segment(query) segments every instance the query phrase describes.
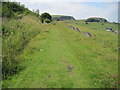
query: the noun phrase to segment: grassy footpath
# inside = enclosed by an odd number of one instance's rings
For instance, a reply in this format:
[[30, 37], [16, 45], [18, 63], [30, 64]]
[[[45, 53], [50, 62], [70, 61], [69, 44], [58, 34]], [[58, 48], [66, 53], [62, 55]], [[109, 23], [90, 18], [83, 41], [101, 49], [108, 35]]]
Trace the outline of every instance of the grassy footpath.
[[[3, 87], [14, 88], [79, 88], [108, 87], [117, 87], [117, 72], [118, 74], [117, 67], [117, 51], [115, 51], [115, 47], [117, 47], [116, 38], [109, 38], [112, 37], [112, 36], [116, 37], [115, 34], [110, 33], [108, 37], [106, 35], [106, 37], [105, 41], [109, 41], [108, 42], [104, 44], [100, 44], [104, 37], [100, 38], [102, 34], [98, 32], [97, 30], [95, 34], [91, 29], [84, 27], [76, 25], [76, 27], [82, 28], [81, 32], [88, 31], [92, 33], [93, 35], [96, 34], [99, 36], [95, 39], [94, 37], [90, 38], [86, 37], [84, 34], [73, 31], [75, 30], [69, 29], [63, 22], [59, 22], [55, 24], [57, 25], [51, 25], [53, 24], [46, 25], [45, 31], [44, 31], [38, 35], [33, 39], [31, 41], [26, 47], [23, 52], [18, 58], [22, 58], [22, 61], [21, 66], [25, 67], [24, 68], [20, 73], [12, 77], [7, 80], [3, 81]], [[108, 38], [114, 43], [109, 46], [111, 47], [106, 47], [109, 45], [110, 41]], [[106, 34], [108, 33], [103, 33]], [[98, 41], [95, 40], [97, 39]]]

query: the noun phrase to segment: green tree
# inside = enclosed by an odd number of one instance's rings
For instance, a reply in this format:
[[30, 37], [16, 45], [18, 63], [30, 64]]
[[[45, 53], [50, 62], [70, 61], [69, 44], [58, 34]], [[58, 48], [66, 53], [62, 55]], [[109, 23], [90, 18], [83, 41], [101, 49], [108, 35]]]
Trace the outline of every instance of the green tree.
[[43, 23], [45, 19], [50, 19], [48, 20], [53, 21], [51, 20], [52, 16], [48, 13], [46, 12], [42, 14], [41, 13], [40, 19], [42, 23]]

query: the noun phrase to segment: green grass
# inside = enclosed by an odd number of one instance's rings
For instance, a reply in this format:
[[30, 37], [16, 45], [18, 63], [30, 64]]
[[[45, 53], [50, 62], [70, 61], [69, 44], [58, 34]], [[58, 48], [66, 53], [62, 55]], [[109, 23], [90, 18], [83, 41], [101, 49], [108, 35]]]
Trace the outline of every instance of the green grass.
[[[117, 34], [116, 34], [99, 29], [102, 25], [100, 27], [99, 23], [94, 23], [96, 24], [91, 23], [87, 25], [83, 23], [79, 22], [76, 25], [75, 22], [70, 22], [69, 24], [79, 28], [81, 32], [80, 33], [73, 30], [67, 27], [64, 23], [65, 22], [56, 22], [55, 26], [53, 23], [40, 25], [43, 29], [42, 28], [43, 32], [42, 32], [30, 41], [21, 54], [16, 57], [22, 60], [20, 66], [24, 68], [22, 71], [15, 75], [3, 81], [3, 87], [8, 88], [110, 88], [117, 87], [118, 69], [118, 54], [117, 50], [118, 44], [118, 39]], [[87, 37], [82, 33], [84, 32], [89, 32], [93, 35], [92, 36], [91, 38]], [[111, 25], [112, 29], [114, 26]]]
[[75, 20], [73, 21], [66, 21], [68, 22], [72, 24], [73, 24], [86, 27], [94, 30], [105, 30], [107, 28], [112, 28], [114, 30], [118, 30], [118, 24], [108, 23], [103, 23], [103, 26], [102, 23], [98, 22], [88, 22], [88, 25], [87, 23], [86, 25], [84, 20]]
[[2, 50], [3, 62], [2, 67], [3, 65], [3, 78], [9, 75], [9, 74], [13, 74], [17, 72], [20, 68], [18, 66], [20, 65], [18, 65], [20, 60], [19, 59], [18, 57], [17, 59], [17, 55], [19, 55], [30, 40], [34, 37], [41, 32], [44, 26], [42, 25], [37, 17], [33, 16], [25, 16], [21, 19], [10, 19], [12, 20], [5, 18], [3, 18], [3, 22], [2, 27], [3, 25], [2, 29], [4, 30], [5, 34], [3, 34]]

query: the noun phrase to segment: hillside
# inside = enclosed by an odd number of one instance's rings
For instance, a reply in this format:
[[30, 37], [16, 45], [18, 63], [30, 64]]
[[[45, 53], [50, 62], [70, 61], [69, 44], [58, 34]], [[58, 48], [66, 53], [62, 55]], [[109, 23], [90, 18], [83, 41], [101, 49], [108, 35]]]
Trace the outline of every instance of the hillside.
[[68, 16], [60, 15], [52, 15], [52, 19], [53, 21], [56, 20], [62, 21], [65, 20], [74, 20], [76, 19], [72, 16]]
[[[33, 37], [40, 33], [41, 28], [40, 24], [41, 24], [39, 19], [35, 13], [33, 12], [32, 12], [19, 3], [15, 2], [2, 2], [2, 6], [4, 7], [2, 11], [2, 31], [0, 35], [2, 35], [2, 41], [3, 39], [2, 48], [2, 68], [2, 75], [4, 80], [5, 78], [6, 80], [7, 76], [15, 74], [22, 68], [19, 67], [19, 63], [22, 61], [20, 59], [16, 59], [18, 54], [22, 53], [22, 52], [25, 47]], [[30, 26], [33, 25], [35, 26]]]
[[[104, 22], [88, 22], [86, 25], [85, 20], [73, 20], [74, 18], [70, 16], [60, 16], [62, 15], [53, 16], [53, 18], [58, 18], [63, 21], [57, 21], [49, 23], [42, 23], [39, 17], [36, 13], [29, 11], [29, 9], [22, 7], [24, 9], [20, 12], [14, 6], [15, 12], [11, 12], [11, 9], [7, 10], [10, 5], [15, 6], [18, 8], [22, 8], [19, 4], [15, 3], [7, 4], [5, 2], [3, 10], [6, 6], [5, 12], [9, 10], [8, 14], [4, 13], [2, 24], [2, 39], [3, 39], [2, 44], [2, 69], [3, 73], [2, 74], [3, 78], [2, 85], [3, 88], [117, 88], [119, 83], [118, 80], [118, 52], [120, 48], [118, 46], [118, 33], [112, 32], [114, 31], [118, 31], [118, 25], [114, 23]], [[112, 31], [106, 31], [108, 29], [112, 29]], [[65, 17], [62, 20], [61, 17]], [[9, 14], [12, 13], [12, 16]]]
[[[4, 87], [19, 88], [25, 87], [34, 88], [58, 88], [56, 87], [63, 88], [76, 88], [74, 87], [83, 88], [94, 87], [98, 88], [113, 87], [117, 87], [116, 81], [117, 81], [118, 74], [117, 76], [118, 71], [117, 68], [118, 63], [117, 50], [117, 45], [118, 39], [117, 34], [111, 33], [113, 32], [108, 32], [100, 29], [101, 25], [98, 25], [97, 30], [89, 27], [84, 26], [81, 24], [68, 24], [78, 28], [79, 28], [80, 32], [76, 32], [76, 31], [67, 27], [65, 23], [63, 22], [56, 22], [56, 26], [52, 23], [47, 25], [43, 25], [47, 28], [42, 28], [43, 32], [42, 32], [32, 39], [19, 57], [20, 58], [22, 59], [21, 67], [26, 67], [19, 73], [20, 74], [13, 77], [12, 76], [10, 80], [5, 80], [3, 84]], [[85, 35], [84, 35], [84, 32], [89, 32], [92, 36], [93, 37], [89, 37]]]
[[108, 22], [105, 18], [95, 17], [91, 17], [86, 20], [88, 22]]
[[11, 18], [15, 17], [14, 18], [18, 19], [22, 17], [22, 15], [34, 14], [36, 13], [31, 12], [28, 8], [24, 8], [26, 7], [18, 2], [2, 2], [2, 16], [4, 17]]

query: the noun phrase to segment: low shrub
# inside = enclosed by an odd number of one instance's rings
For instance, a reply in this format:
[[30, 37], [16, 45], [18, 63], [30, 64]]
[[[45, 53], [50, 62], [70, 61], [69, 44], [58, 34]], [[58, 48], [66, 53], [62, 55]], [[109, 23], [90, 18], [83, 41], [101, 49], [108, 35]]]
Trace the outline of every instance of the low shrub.
[[45, 19], [44, 22], [49, 23], [52, 21], [49, 19]]

